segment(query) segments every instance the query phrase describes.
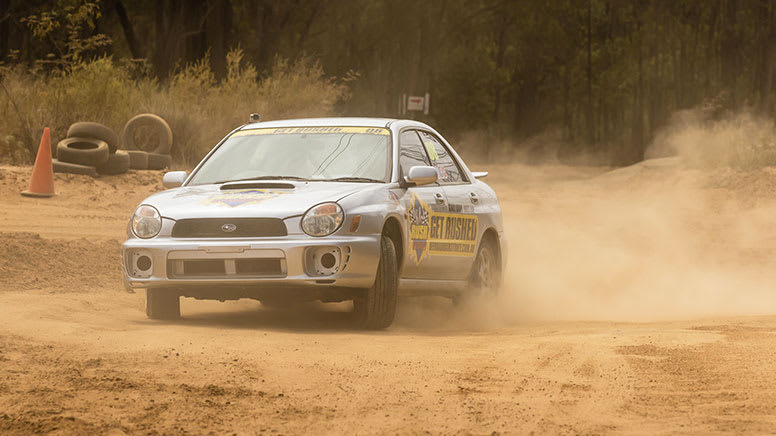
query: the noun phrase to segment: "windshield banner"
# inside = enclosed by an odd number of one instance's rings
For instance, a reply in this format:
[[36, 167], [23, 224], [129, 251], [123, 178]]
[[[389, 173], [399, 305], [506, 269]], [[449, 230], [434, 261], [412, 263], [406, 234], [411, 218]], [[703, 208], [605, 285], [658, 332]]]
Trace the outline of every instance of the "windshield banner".
[[231, 136], [277, 135], [284, 134], [367, 134], [389, 136], [390, 132], [388, 129], [372, 127], [342, 127], [330, 126], [328, 127], [297, 127], [275, 128], [267, 128], [244, 130], [236, 132]]

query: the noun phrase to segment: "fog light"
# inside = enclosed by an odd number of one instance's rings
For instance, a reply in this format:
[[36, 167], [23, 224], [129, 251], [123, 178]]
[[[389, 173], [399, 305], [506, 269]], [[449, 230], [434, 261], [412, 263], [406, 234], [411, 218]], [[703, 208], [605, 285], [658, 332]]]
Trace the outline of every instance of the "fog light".
[[329, 276], [337, 273], [340, 269], [341, 257], [340, 249], [337, 247], [311, 247], [306, 250], [305, 261], [305, 268], [308, 275], [313, 276]]
[[325, 253], [321, 256], [320, 260], [321, 264], [324, 268], [329, 269], [333, 268], [336, 264], [336, 257], [331, 253]]
[[129, 257], [129, 261], [127, 266], [129, 275], [135, 278], [148, 278], [152, 276], [153, 272], [153, 260], [150, 252], [144, 251], [131, 251]]
[[152, 264], [151, 259], [147, 256], [139, 256], [136, 262], [136, 265], [140, 271], [146, 271], [150, 269]]

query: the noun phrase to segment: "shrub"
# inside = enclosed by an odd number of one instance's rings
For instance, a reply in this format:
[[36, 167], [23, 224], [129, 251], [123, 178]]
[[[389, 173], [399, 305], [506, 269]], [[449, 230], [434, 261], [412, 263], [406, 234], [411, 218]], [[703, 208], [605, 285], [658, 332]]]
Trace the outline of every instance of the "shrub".
[[220, 82], [215, 79], [207, 58], [178, 70], [168, 83], [162, 84], [152, 77], [133, 74], [131, 66], [118, 64], [108, 57], [76, 62], [65, 69], [52, 72], [5, 67], [0, 72], [0, 111], [7, 116], [0, 117], [0, 160], [9, 163], [32, 162], [44, 126], [51, 126], [53, 142], [64, 137], [69, 125], [77, 121], [95, 121], [104, 123], [120, 133], [125, 122], [135, 114], [147, 112], [156, 113], [167, 120], [173, 132], [173, 158], [179, 164], [188, 165], [197, 161], [229, 131], [247, 121], [250, 112], [259, 112], [264, 120], [295, 117], [332, 115], [337, 102], [347, 97], [346, 87], [326, 77], [318, 64], [307, 59], [291, 63], [278, 58], [267, 77], [260, 78], [256, 69], [244, 60], [242, 51], [238, 47], [228, 54], [228, 76]]

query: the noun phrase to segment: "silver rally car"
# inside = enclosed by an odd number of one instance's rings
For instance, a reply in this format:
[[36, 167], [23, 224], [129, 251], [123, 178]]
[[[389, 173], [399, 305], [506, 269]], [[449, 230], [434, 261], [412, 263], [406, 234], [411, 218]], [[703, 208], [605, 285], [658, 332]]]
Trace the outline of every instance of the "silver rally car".
[[481, 180], [487, 172], [471, 172], [443, 137], [429, 126], [418, 121], [364, 118], [325, 118], [261, 122], [244, 125], [229, 133], [190, 173], [175, 171], [164, 175], [165, 190], [146, 198], [131, 217], [127, 239], [122, 248], [125, 283], [129, 288], [146, 288], [146, 314], [155, 320], [180, 317], [180, 297], [221, 300], [252, 298], [267, 304], [281, 304], [289, 300], [354, 301], [354, 319], [362, 328], [377, 329], [388, 327], [395, 317], [397, 295], [438, 295], [458, 299], [488, 295], [498, 287], [506, 256], [500, 205], [493, 190]]

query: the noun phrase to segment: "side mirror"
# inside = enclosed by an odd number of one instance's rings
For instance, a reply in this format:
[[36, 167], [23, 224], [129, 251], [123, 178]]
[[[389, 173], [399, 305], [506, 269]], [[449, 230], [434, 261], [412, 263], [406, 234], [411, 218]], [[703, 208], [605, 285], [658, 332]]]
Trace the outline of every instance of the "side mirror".
[[438, 175], [437, 171], [434, 167], [428, 166], [413, 166], [409, 171], [407, 176], [405, 178], [405, 182], [414, 184], [418, 186], [434, 183], [438, 180]]
[[476, 171], [471, 174], [477, 179], [482, 179], [488, 176], [489, 173], [486, 171]]
[[164, 174], [162, 182], [165, 188], [173, 188], [181, 186], [187, 177], [187, 171], [172, 171]]

